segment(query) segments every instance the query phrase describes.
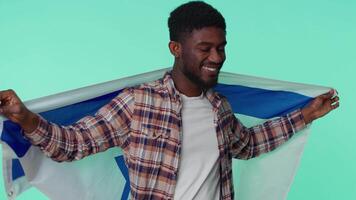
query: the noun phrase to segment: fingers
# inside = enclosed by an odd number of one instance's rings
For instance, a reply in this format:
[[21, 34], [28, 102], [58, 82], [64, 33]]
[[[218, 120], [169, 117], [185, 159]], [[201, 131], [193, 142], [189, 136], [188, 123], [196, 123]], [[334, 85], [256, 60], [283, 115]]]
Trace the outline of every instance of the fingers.
[[21, 103], [15, 92], [12, 90], [6, 90], [4, 91], [0, 91], [0, 114], [9, 115], [7, 114], [11, 113], [15, 114], [20, 112], [21, 111], [21, 107], [17, 105], [21, 105]]
[[323, 99], [329, 99], [333, 97], [335, 93], [336, 90], [332, 89], [333, 90], [329, 90], [328, 92], [321, 95], [319, 96]]
[[15, 92], [13, 90], [9, 89], [9, 90], [0, 91], [0, 102], [3, 98], [4, 99], [10, 95], [15, 94]]
[[320, 96], [321, 98], [324, 102], [323, 104], [325, 105], [328, 111], [326, 112], [328, 112], [337, 108], [340, 106], [339, 100], [338, 93], [335, 89], [333, 89], [329, 91], [330, 92], [324, 94]]
[[339, 97], [337, 96], [335, 96], [335, 97], [331, 99], [331, 104], [332, 104], [339, 101]]
[[334, 92], [334, 96], [337, 96], [338, 95], [338, 91], [335, 89], [333, 89]]
[[329, 90], [327, 93], [321, 94], [323, 95], [318, 96], [318, 98], [323, 100], [324, 101], [331, 100], [331, 104], [332, 103], [339, 101], [338, 93], [337, 90], [333, 89]]
[[336, 96], [332, 98], [331, 101], [330, 105], [332, 110], [333, 110], [339, 107], [339, 98], [340, 97]]
[[333, 110], [339, 107], [339, 102], [335, 102], [337, 103], [331, 105], [332, 110]]
[[315, 107], [320, 116], [322, 116], [335, 109], [339, 107], [339, 105], [340, 107], [338, 94], [336, 90], [333, 89], [317, 97], [315, 101]]
[[16, 114], [20, 113], [21, 112], [21, 108], [18, 106], [1, 106], [0, 109], [0, 114], [5, 114], [5, 115], [9, 113]]
[[11, 101], [12, 102], [21, 102], [21, 101], [14, 91], [10, 89], [8, 90], [0, 91], [0, 107], [6, 105]]
[[0, 91], [0, 107], [6, 105], [11, 101], [15, 100], [16, 101], [20, 101], [18, 97], [14, 91], [10, 89], [11, 90], [8, 90]]

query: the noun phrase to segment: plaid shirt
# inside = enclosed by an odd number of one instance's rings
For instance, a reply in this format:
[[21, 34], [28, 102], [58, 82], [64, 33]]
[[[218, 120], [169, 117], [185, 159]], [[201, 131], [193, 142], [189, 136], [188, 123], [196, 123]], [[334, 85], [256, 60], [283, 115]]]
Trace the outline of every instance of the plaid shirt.
[[[127, 88], [110, 102], [99, 110], [94, 116], [87, 116], [71, 126], [64, 127], [53, 124], [41, 118], [38, 128], [31, 133], [24, 134], [34, 145], [38, 145], [46, 155], [57, 161], [64, 161], [77, 160], [89, 155], [100, 152], [112, 147], [121, 147], [124, 153], [125, 161], [130, 173], [131, 199], [173, 199], [176, 184], [181, 152], [182, 136], [182, 118], [181, 113], [182, 101], [174, 86], [171, 74], [167, 73], [164, 77], [156, 81], [135, 87]], [[213, 106], [215, 131], [218, 143], [220, 172], [220, 199], [234, 199], [234, 192], [232, 174], [232, 158], [247, 159], [255, 157], [263, 153], [271, 151], [289, 139], [296, 132], [306, 127], [300, 110], [295, 111], [283, 117], [268, 121], [261, 125], [249, 128], [243, 126], [235, 116], [226, 98], [212, 90], [208, 90], [205, 94]]]

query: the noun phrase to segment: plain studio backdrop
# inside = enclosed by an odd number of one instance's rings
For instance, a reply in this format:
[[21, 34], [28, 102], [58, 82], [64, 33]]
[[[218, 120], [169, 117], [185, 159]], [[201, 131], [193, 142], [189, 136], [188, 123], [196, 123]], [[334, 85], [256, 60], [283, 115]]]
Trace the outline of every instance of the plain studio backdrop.
[[[356, 198], [356, 134], [354, 122], [356, 96], [351, 88], [355, 88], [356, 62], [356, 2], [351, 0], [313, 0], [287, 1], [277, 0], [263, 1], [251, 0], [247, 1], [232, 0], [228, 1], [208, 1], [224, 15], [227, 25], [227, 59], [223, 69], [225, 71], [297, 82], [329, 86], [337, 89], [341, 99], [341, 106], [338, 110], [314, 123], [297, 175], [288, 196], [288, 200], [313, 199], [347, 200]], [[60, 92], [171, 66], [174, 61], [168, 50], [169, 39], [167, 21], [170, 11], [185, 1], [145, 1], [121, 0], [94, 1], [80, 0], [74, 1], [13, 0], [0, 2], [0, 90], [13, 88], [24, 101]], [[19, 200], [37, 199], [48, 199], [36, 190], [32, 189], [19, 196]], [[0, 199], [7, 198], [2, 181], [0, 187]]]

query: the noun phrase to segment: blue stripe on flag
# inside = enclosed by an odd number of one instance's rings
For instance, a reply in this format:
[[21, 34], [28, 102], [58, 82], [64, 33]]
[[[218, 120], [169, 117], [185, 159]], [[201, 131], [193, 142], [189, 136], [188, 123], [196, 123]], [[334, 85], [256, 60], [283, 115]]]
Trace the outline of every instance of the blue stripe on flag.
[[277, 91], [262, 89], [236, 85], [218, 84], [215, 88], [215, 90], [226, 97], [231, 105], [232, 108], [235, 114], [236, 113], [242, 114], [258, 118], [266, 119], [285, 115], [297, 109], [305, 106], [312, 98], [310, 97], [299, 94], [293, 92], [283, 91]]
[[121, 198], [121, 200], [127, 200], [129, 195], [130, 190], [130, 186], [129, 175], [128, 170], [125, 164], [124, 158], [121, 154], [121, 156], [115, 157], [116, 162], [118, 166], [126, 181], [123, 192]]
[[12, 159], [12, 180], [14, 180], [25, 175], [24, 171], [19, 160], [20, 159]]
[[30, 148], [31, 144], [23, 137], [20, 126], [8, 120], [3, 123], [3, 130], [1, 136], [1, 140], [7, 143], [16, 154], [18, 157], [22, 157], [27, 151]]

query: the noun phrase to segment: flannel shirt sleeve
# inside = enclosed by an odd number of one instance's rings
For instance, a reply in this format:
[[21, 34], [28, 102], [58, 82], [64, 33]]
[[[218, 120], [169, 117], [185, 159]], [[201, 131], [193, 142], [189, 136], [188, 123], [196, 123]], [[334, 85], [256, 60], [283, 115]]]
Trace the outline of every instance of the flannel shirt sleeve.
[[79, 160], [86, 156], [107, 150], [109, 148], [116, 146], [124, 148], [128, 146], [129, 139], [130, 125], [133, 112], [134, 100], [132, 89], [126, 89], [107, 104], [98, 110], [94, 116], [87, 116], [75, 123], [69, 126], [60, 126], [47, 121], [41, 117], [38, 127], [32, 133], [24, 133], [24, 135], [33, 145], [37, 145], [47, 156], [58, 162], [64, 161]]
[[264, 153], [269, 152], [273, 150], [291, 138], [294, 134], [302, 129], [306, 126], [303, 116], [300, 109], [298, 109], [282, 117], [276, 118], [272, 120], [267, 121], [263, 124], [247, 128], [232, 114], [232, 133], [230, 139], [231, 151], [233, 158], [244, 159], [248, 159], [256, 157]]

